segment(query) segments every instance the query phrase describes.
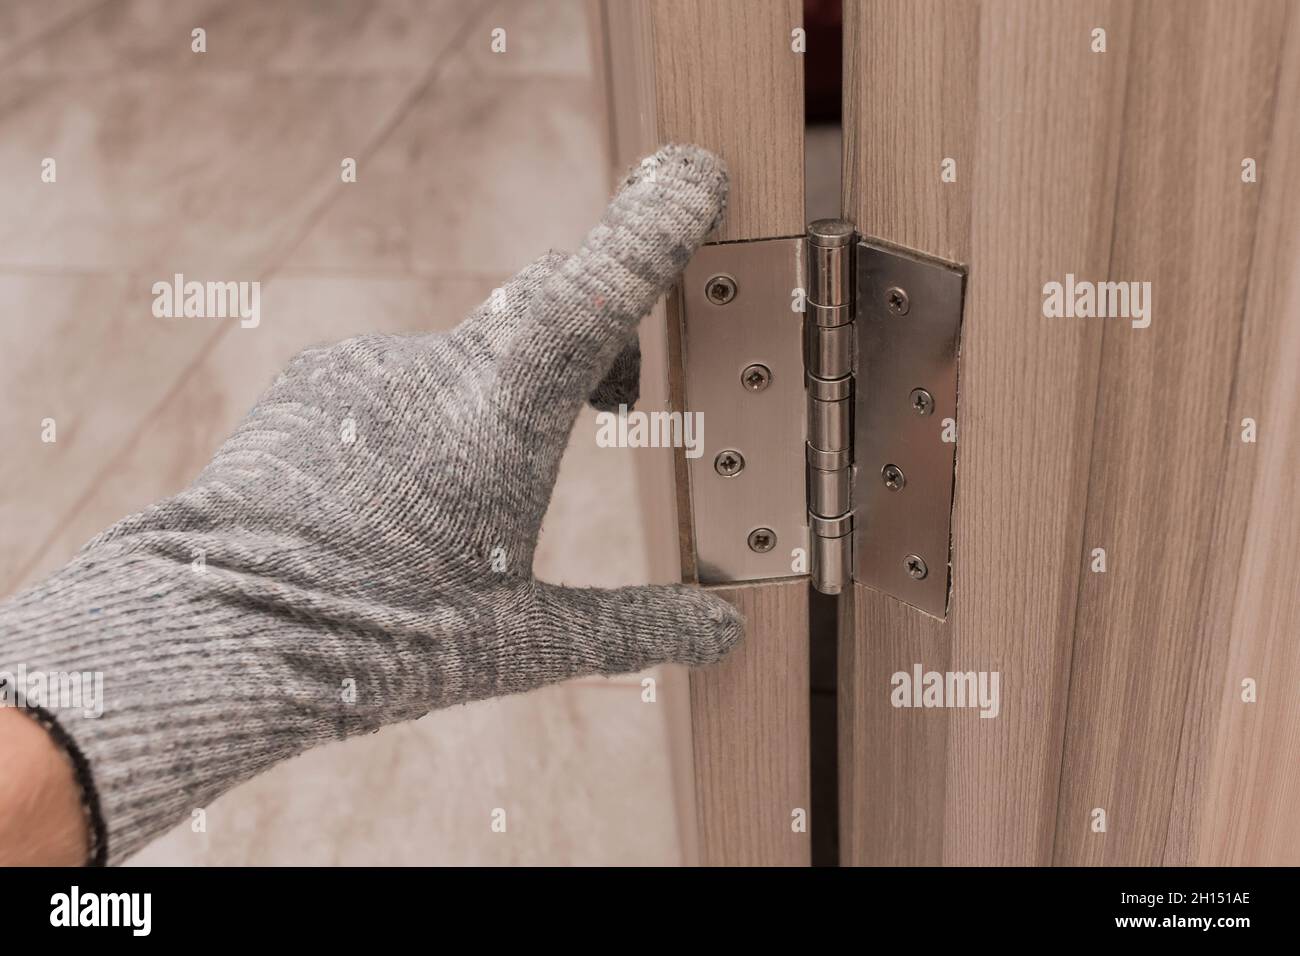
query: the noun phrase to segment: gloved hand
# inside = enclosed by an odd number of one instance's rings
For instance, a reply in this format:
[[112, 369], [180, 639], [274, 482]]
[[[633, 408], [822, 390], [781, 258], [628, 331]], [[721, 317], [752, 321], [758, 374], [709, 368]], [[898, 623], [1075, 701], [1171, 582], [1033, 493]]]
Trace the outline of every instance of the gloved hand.
[[315, 744], [369, 731], [453, 704], [515, 692], [580, 675], [632, 672], [664, 661], [704, 664], [717, 660], [740, 638], [743, 624], [732, 606], [702, 590], [677, 585], [582, 590], [539, 582], [531, 575], [534, 549], [570, 430], [585, 397], [615, 403], [635, 385], [634, 328], [723, 215], [727, 179], [719, 159], [695, 147], [666, 147], [633, 172], [577, 255], [546, 257], [525, 270], [450, 333], [409, 337], [365, 335], [297, 356], [187, 490], [113, 526], [50, 579], [0, 605], [0, 670], [103, 672], [105, 703], [100, 718], [72, 710], [37, 712], [73, 756], [86, 797], [97, 861], [119, 862], [160, 832], [236, 784]]

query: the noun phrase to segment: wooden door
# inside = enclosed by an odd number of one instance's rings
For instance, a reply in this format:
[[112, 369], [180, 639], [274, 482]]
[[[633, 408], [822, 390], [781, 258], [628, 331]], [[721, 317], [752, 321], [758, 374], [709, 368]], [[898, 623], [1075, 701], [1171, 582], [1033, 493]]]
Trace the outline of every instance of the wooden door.
[[[729, 167], [730, 189], [725, 222], [713, 240], [722, 242], [792, 236], [803, 234], [803, 62], [791, 47], [791, 33], [802, 23], [799, 0], [709, 0], [610, 0], [601, 5], [613, 152], [621, 169], [665, 142], [691, 142], [715, 151]], [[809, 690], [807, 577], [799, 577], [718, 588], [747, 618], [746, 640], [720, 666], [667, 678], [690, 687], [680, 698], [685, 712], [675, 749], [686, 756], [681, 798], [696, 826], [684, 835], [688, 860], [709, 865], [807, 865], [809, 861]], [[659, 566], [667, 578], [696, 579], [690, 500], [683, 459], [678, 456], [675, 469], [645, 470], [644, 502], [652, 533], [660, 545]], [[683, 394], [676, 299], [670, 295], [667, 307], [642, 325], [642, 406], [690, 408], [691, 396]]]
[[[1294, 502], [1300, 458], [1300, 116], [1300, 6], [1280, 0], [1001, 2], [997, 0], [844, 0], [844, 213], [863, 234], [964, 264], [969, 271], [961, 345], [951, 613], [941, 622], [860, 585], [842, 607], [840, 662], [841, 861], [856, 864], [1300, 864], [1300, 570], [1300, 510]], [[927, 670], [1000, 673], [999, 715], [985, 720], [974, 709], [893, 707], [890, 676], [919, 664]], [[1150, 318], [1046, 318], [1044, 286], [1070, 276], [1090, 282], [1150, 282]]]

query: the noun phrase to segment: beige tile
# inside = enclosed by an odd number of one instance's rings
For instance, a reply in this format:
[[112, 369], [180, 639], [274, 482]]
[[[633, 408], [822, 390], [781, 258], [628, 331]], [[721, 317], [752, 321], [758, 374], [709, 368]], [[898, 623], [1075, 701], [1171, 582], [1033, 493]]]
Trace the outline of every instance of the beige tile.
[[[25, 384], [9, 394], [1, 420], [14, 447], [27, 448], [52, 408], [62, 423], [60, 441], [0, 464], [0, 515], [14, 531], [0, 546], [0, 589], [13, 589], [47, 537], [61, 526], [84, 530], [68, 514], [110, 458], [132, 437], [220, 327], [209, 320], [159, 320], [152, 315], [152, 284], [181, 271], [190, 278], [253, 281], [263, 275], [306, 228], [312, 212], [340, 189], [334, 157], [363, 149], [401, 97], [400, 81], [276, 79], [259, 83], [238, 77], [163, 85], [128, 76], [107, 83], [90, 80], [0, 83], [0, 242], [0, 303], [5, 313], [0, 378]], [[40, 157], [48, 152], [59, 161], [57, 183], [39, 182]], [[67, 272], [111, 269], [110, 277]], [[275, 100], [258, 108], [258, 89]]]
[[[119, 73], [126, 70], [162, 71], [210, 76], [229, 71], [320, 76], [392, 73], [423, 74], [449, 45], [457, 42], [462, 26], [480, 12], [473, 0], [277, 0], [123, 0], [100, 7], [51, 43], [29, 51], [11, 65], [14, 72], [32, 74], [67, 73]], [[207, 52], [199, 54], [192, 50], [192, 29], [205, 29]]]
[[46, 39], [51, 32], [56, 31], [92, 7], [99, 0], [6, 0], [0, 7], [0, 66], [5, 66], [13, 59], [21, 56], [28, 49]]
[[[203, 278], [252, 279], [292, 244], [312, 211], [341, 190], [340, 163], [344, 157], [361, 155], [401, 104], [410, 84], [397, 79], [299, 79], [230, 74], [212, 78], [183, 77], [164, 82], [143, 75], [125, 74], [109, 78], [6, 79], [0, 86], [0, 206], [0, 265], [68, 269], [154, 269], [164, 276], [176, 271], [220, 270], [221, 274]], [[57, 160], [57, 183], [40, 182], [43, 157]]]
[[[94, 481], [95, 472], [118, 451], [129, 432], [155, 407], [180, 369], [172, 367], [176, 357], [196, 354], [217, 330], [208, 320], [164, 321], [151, 316], [150, 278], [138, 275], [0, 274], [0, 374], [5, 384], [5, 401], [0, 404], [0, 443], [6, 450], [0, 464], [0, 594], [16, 588], [21, 571]], [[168, 439], [178, 451], [185, 449], [191, 433], [181, 428]], [[54, 419], [55, 442], [42, 442], [43, 419]]]
[[[662, 705], [642, 703], [638, 687], [581, 688], [560, 685], [523, 695], [439, 711], [419, 721], [311, 751], [236, 789], [207, 808], [207, 832], [198, 834], [185, 822], [137, 856], [133, 862], [142, 865], [249, 864], [382, 865], [672, 865], [680, 862], [668, 757], [666, 713]], [[491, 823], [496, 808], [505, 810], [506, 833], [492, 832]]]
[[597, 98], [590, 82], [567, 79], [481, 79], [463, 76], [443, 77], [412, 109], [373, 159], [359, 167], [357, 179], [286, 263], [286, 271], [337, 270], [352, 272], [440, 274], [467, 272], [493, 274], [513, 271], [550, 248], [573, 250], [599, 218], [608, 199], [604, 171], [606, 148], [596, 110]]
[[[530, 77], [542, 75], [592, 78], [593, 72], [587, 0], [505, 0], [484, 10], [475, 21], [460, 56], [449, 62], [448, 73], [464, 73], [483, 77], [526, 76]], [[494, 30], [505, 30], [505, 52], [493, 52]]]

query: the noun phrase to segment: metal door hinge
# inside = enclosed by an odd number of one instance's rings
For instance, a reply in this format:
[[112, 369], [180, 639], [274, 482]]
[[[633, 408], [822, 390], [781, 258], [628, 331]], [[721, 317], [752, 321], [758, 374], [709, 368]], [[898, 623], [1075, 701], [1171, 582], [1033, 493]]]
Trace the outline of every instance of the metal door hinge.
[[851, 224], [842, 220], [818, 220], [810, 225], [808, 235], [809, 286], [807, 290], [805, 325], [805, 368], [808, 420], [805, 454], [807, 466], [807, 508], [811, 550], [811, 573], [814, 586], [823, 593], [838, 594], [852, 577], [854, 515], [851, 500], [851, 418], [853, 394], [854, 319], [852, 258], [855, 232]]
[[959, 267], [863, 238], [844, 220], [818, 220], [802, 236], [703, 246], [687, 267], [682, 284], [681, 331], [685, 409], [703, 413], [703, 446], [687, 459], [696, 565], [701, 582], [718, 583], [809, 574], [818, 591], [838, 595], [850, 581], [868, 585], [938, 617], [946, 616], [950, 589], [950, 530], [955, 464], [958, 347], [965, 274]]

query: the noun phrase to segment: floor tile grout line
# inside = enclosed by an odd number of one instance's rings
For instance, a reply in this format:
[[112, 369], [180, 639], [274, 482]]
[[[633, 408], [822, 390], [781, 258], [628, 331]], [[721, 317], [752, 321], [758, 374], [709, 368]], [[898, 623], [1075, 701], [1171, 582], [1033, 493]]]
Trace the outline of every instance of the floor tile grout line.
[[[63, 513], [40, 544], [16, 570], [0, 594], [11, 594], [33, 571], [54, 543], [67, 529], [75, 517], [83, 510], [105, 478], [137, 442], [149, 423], [179, 394], [193, 371], [199, 367], [215, 349], [228, 329], [223, 324], [196, 352], [160, 398], [128, 433], [119, 446], [95, 472], [85, 489]], [[358, 154], [358, 158], [371, 156], [385, 143], [420, 98], [433, 89], [443, 72], [454, 47], [468, 37], [473, 27], [497, 7], [499, 0], [494, 0], [488, 6], [467, 16], [445, 46], [439, 51], [425, 76], [399, 104], [389, 119]], [[284, 252], [278, 257], [273, 254], [268, 264], [256, 280], [270, 282], [277, 271], [319, 223], [325, 212], [339, 197], [339, 190], [331, 188], [329, 195], [304, 217], [297, 239], [289, 242]]]

